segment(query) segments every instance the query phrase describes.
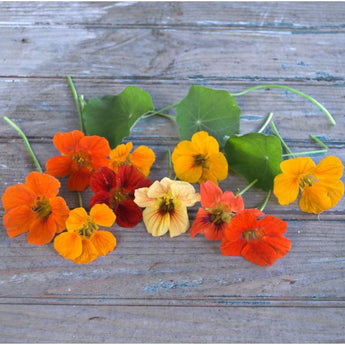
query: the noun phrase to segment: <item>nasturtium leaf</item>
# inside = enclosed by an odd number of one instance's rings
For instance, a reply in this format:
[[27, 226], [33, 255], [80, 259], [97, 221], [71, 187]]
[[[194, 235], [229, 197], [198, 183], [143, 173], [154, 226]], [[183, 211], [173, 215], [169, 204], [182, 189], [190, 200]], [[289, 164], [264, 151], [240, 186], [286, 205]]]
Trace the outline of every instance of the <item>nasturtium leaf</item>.
[[97, 135], [105, 137], [108, 141], [112, 149], [121, 142], [126, 137], [130, 135], [130, 131], [138, 119], [145, 113], [154, 109], [150, 94], [140, 88], [132, 86], [128, 86], [119, 95], [107, 95], [100, 99], [95, 97], [85, 104], [82, 111], [85, 128], [88, 135]]
[[240, 109], [235, 100], [228, 91], [222, 90], [216, 90], [196, 85], [192, 85], [187, 95], [176, 107], [176, 121], [179, 127], [180, 135], [180, 140], [189, 140], [195, 132], [201, 131], [205, 131], [217, 139], [220, 147], [224, 147], [225, 141], [223, 137], [239, 133], [240, 128]]
[[244, 135], [238, 136], [234, 135], [229, 138], [225, 145], [225, 154], [229, 164], [229, 168], [244, 177], [249, 182], [251, 182], [258, 178], [258, 182], [253, 186], [267, 191], [273, 189], [273, 182], [274, 178], [280, 171], [279, 167], [282, 160], [282, 150], [280, 141], [276, 136], [270, 135], [266, 135], [259, 133], [249, 133]]

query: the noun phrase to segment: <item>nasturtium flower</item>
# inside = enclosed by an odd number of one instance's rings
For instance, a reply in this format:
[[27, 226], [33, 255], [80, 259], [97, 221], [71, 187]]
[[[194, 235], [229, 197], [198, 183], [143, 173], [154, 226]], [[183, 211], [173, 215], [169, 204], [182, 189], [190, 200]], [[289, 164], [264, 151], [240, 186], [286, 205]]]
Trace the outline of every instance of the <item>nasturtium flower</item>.
[[85, 136], [81, 131], [76, 130], [66, 133], [56, 132], [52, 142], [62, 155], [50, 158], [46, 164], [46, 173], [56, 177], [62, 177], [69, 176], [67, 183], [68, 189], [75, 191], [83, 191], [88, 187], [90, 178], [93, 172], [99, 168], [108, 165], [108, 156], [110, 152], [109, 142], [105, 138], [98, 136]]
[[8, 187], [2, 197], [2, 201], [5, 211], [3, 219], [4, 226], [6, 227], [8, 236], [12, 238], [28, 231], [27, 241], [32, 244], [41, 245], [51, 242], [55, 234], [59, 233], [65, 229], [65, 223], [69, 213], [69, 209], [65, 201], [62, 197], [57, 196], [60, 186], [60, 182], [55, 178], [47, 174], [36, 172], [32, 172], [26, 177], [25, 184], [20, 184]]
[[128, 165], [121, 165], [116, 173], [108, 167], [102, 167], [93, 174], [90, 180], [90, 188], [95, 193], [90, 200], [90, 206], [103, 203], [109, 206], [115, 213], [117, 217], [116, 221], [119, 226], [127, 228], [131, 228], [137, 225], [142, 219], [142, 210], [134, 201], [134, 191], [138, 188], [150, 186], [152, 182], [150, 179], [146, 179], [142, 173], [137, 170], [134, 166]]
[[133, 147], [132, 141], [125, 144], [121, 144], [116, 147], [110, 152], [109, 159], [109, 166], [113, 171], [117, 172], [120, 166], [125, 165], [132, 165], [135, 167], [146, 177], [149, 175], [151, 167], [155, 160], [155, 154], [153, 150], [146, 146], [142, 145], [137, 148], [131, 153], [130, 153]]
[[143, 219], [148, 232], [154, 236], [161, 236], [165, 234], [169, 231], [170, 237], [174, 237], [186, 232], [189, 227], [189, 221], [187, 211], [187, 207], [192, 206], [201, 199], [199, 195], [191, 184], [183, 181], [175, 181], [166, 177], [159, 181], [155, 181], [149, 188], [140, 188], [135, 191], [135, 197], [134, 202], [138, 204], [141, 207], [145, 207], [143, 214]]
[[[239, 195], [235, 196], [231, 191], [226, 191], [223, 193], [221, 189], [216, 184], [211, 181], [200, 184], [200, 188], [201, 204], [204, 208], [199, 208], [194, 222], [190, 231], [190, 236], [194, 237], [199, 233], [203, 234], [210, 240], [222, 240], [224, 230], [228, 225], [233, 217], [244, 210], [244, 203], [242, 197]], [[261, 212], [256, 209], [253, 209], [253, 212]]]
[[57, 236], [54, 241], [54, 247], [60, 255], [67, 259], [69, 259], [78, 264], [86, 264], [91, 262], [97, 258], [97, 257], [106, 255], [116, 247], [116, 239], [113, 234], [108, 231], [99, 230], [99, 226], [106, 227], [111, 227], [115, 221], [116, 217], [113, 211], [106, 204], [97, 204], [91, 208], [89, 216], [83, 207], [72, 209], [66, 222], [67, 232], [64, 232]]
[[294, 202], [297, 198], [300, 191], [301, 195], [299, 202], [300, 209], [305, 212], [317, 214], [333, 207], [340, 201], [344, 193], [344, 185], [340, 179], [342, 176], [344, 167], [339, 158], [332, 156], [328, 156], [323, 159], [316, 165], [310, 157], [300, 157], [287, 160], [281, 162], [280, 167], [282, 173], [276, 176], [274, 180], [274, 193], [278, 200], [279, 204], [285, 205]]
[[177, 144], [172, 154], [172, 161], [176, 175], [179, 179], [191, 183], [202, 183], [209, 180], [215, 183], [225, 179], [228, 173], [228, 164], [224, 154], [219, 151], [219, 145], [216, 139], [204, 131], [199, 131], [192, 136], [191, 141], [185, 140]]
[[[259, 213], [252, 210], [245, 210], [233, 217], [227, 228], [225, 229], [220, 248], [223, 255], [236, 256], [242, 256], [253, 263], [262, 266], [268, 265], [270, 266], [274, 263], [276, 259], [280, 259], [288, 253], [291, 247], [291, 241], [283, 236], [287, 229], [287, 223], [281, 219], [268, 215], [261, 219], [257, 219]], [[262, 217], [265, 214], [259, 211]]]

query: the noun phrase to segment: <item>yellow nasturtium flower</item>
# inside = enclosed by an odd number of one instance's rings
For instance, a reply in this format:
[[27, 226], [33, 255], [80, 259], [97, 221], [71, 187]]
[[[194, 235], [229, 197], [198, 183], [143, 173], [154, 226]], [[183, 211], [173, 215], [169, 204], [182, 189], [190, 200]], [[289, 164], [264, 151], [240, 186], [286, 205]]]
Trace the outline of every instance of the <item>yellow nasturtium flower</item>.
[[282, 173], [276, 176], [274, 180], [274, 193], [281, 205], [285, 205], [294, 202], [297, 198], [300, 191], [301, 195], [299, 202], [300, 209], [305, 212], [317, 214], [333, 207], [340, 201], [344, 193], [344, 185], [340, 179], [342, 176], [344, 167], [339, 158], [332, 156], [328, 156], [323, 159], [316, 165], [310, 157], [300, 157], [283, 161], [280, 165]]
[[215, 183], [226, 178], [228, 173], [228, 163], [223, 153], [219, 152], [219, 145], [216, 139], [204, 131], [199, 131], [192, 136], [191, 141], [185, 140], [180, 142], [175, 148], [172, 154], [172, 161], [176, 175], [179, 179], [191, 183], [202, 183], [209, 180]]

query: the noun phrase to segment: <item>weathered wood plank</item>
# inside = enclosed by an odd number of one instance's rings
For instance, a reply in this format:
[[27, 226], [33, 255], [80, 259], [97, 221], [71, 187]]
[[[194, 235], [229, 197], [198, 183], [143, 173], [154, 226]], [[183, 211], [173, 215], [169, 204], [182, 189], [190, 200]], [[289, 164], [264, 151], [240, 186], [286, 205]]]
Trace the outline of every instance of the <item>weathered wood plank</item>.
[[100, 2], [51, 2], [47, 3], [39, 2], [24, 3], [20, 2], [2, 2], [0, 6], [0, 25], [7, 25], [11, 26], [20, 25], [30, 26], [61, 25], [65, 24], [72, 25], [110, 26], [139, 25], [156, 25], [160, 26], [171, 25], [178, 29], [187, 25], [194, 25], [199, 27], [210, 26], [267, 27], [271, 29], [325, 29], [334, 28], [338, 30], [344, 27], [343, 19], [345, 11], [344, 3], [324, 2], [311, 3], [301, 2], [290, 3], [286, 2], [277, 3], [273, 2], [214, 2], [210, 3], [206, 2], [193, 3], [189, 2], [160, 2], [156, 3], [144, 2], [122, 2], [118, 3]]
[[293, 308], [264, 308], [200, 307], [196, 308], [188, 307], [133, 307], [81, 306], [77, 308], [73, 306], [19, 305], [14, 308], [12, 305], [0, 305], [0, 321], [2, 326], [0, 340], [4, 342], [97, 342], [152, 343], [156, 342], [171, 343], [193, 342], [200, 343], [227, 343], [276, 342], [283, 342], [303, 343], [310, 342], [341, 343], [345, 340], [343, 331], [344, 317], [344, 309], [323, 308], [317, 309]]
[[2, 63], [1, 76], [60, 76], [68, 74], [79, 76], [133, 77], [131, 76], [174, 78], [192, 78], [200, 76], [216, 78], [253, 79], [259, 78], [285, 80], [285, 79], [344, 80], [344, 71], [339, 68], [343, 63], [345, 33], [327, 33], [319, 34], [307, 32], [301, 33], [249, 30], [222, 30], [218, 29], [200, 30], [196, 27], [183, 31], [171, 29], [125, 29], [103, 28], [74, 28], [61, 26], [44, 28], [36, 27], [1, 27], [0, 50], [2, 54]]
[[[269, 112], [274, 112], [274, 120], [284, 139], [309, 141], [308, 134], [321, 135], [321, 139], [335, 143], [343, 142], [343, 130], [345, 123], [343, 112], [345, 93], [345, 89], [339, 85], [301, 82], [287, 83], [282, 84], [299, 90], [313, 97], [326, 107], [336, 120], [337, 124], [334, 128], [318, 107], [300, 96], [280, 89], [258, 90], [236, 98], [242, 114], [241, 127], [242, 133], [258, 130]], [[0, 107], [2, 116], [6, 115], [17, 123], [29, 137], [52, 137], [58, 131], [69, 131], [79, 128], [79, 123], [76, 108], [66, 78], [0, 78]], [[158, 109], [177, 102], [185, 97], [191, 85], [197, 84], [216, 89], [224, 89], [234, 93], [259, 84], [266, 84], [265, 80], [258, 80], [252, 83], [245, 82], [241, 83], [229, 81], [181, 80], [168, 81], [157, 79], [148, 81], [109, 79], [77, 78], [73, 78], [78, 94], [83, 94], [87, 100], [95, 96], [101, 97], [107, 94], [118, 94], [128, 85], [138, 86], [151, 94], [154, 105]], [[179, 133], [178, 128], [174, 122], [158, 117], [137, 122], [131, 139], [141, 142], [164, 137], [174, 141], [178, 140]], [[0, 137], [12, 137], [15, 133], [5, 122], [1, 121], [0, 130]], [[292, 118], [299, 119], [291, 122]]]

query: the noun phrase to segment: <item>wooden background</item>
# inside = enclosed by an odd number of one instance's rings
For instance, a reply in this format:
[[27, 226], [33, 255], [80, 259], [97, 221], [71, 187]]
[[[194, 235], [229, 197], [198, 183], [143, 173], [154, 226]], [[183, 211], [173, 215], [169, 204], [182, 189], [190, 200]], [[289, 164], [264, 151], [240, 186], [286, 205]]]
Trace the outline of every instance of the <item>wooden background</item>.
[[[149, 3], [143, 2], [98, 3], [68, 2], [1, 2], [0, 8], [0, 112], [16, 122], [26, 133], [42, 165], [57, 152], [52, 144], [53, 134], [79, 128], [78, 116], [66, 78], [68, 74], [72, 76], [78, 92], [87, 98], [119, 93], [128, 85], [136, 85], [149, 92], [157, 109], [181, 100], [193, 84], [237, 92], [259, 84], [277, 83], [296, 88], [312, 96], [326, 106], [338, 123], [333, 128], [319, 109], [300, 96], [281, 90], [265, 89], [236, 98], [242, 111], [241, 132], [256, 131], [268, 113], [273, 112], [276, 125], [294, 152], [318, 148], [309, 138], [309, 134], [318, 135], [329, 147], [329, 153], [338, 156], [344, 163], [345, 47], [345, 3], [339, 2], [232, 2], [170, 2]], [[0, 342], [262, 342], [344, 342], [345, 309], [345, 206], [343, 200], [334, 208], [318, 216], [300, 213], [297, 203], [282, 208], [273, 196], [265, 211], [286, 220], [289, 226], [287, 236], [293, 242], [291, 251], [271, 267], [260, 268], [240, 257], [225, 257], [220, 254], [219, 242], [209, 242], [201, 235], [191, 240], [188, 233], [176, 238], [152, 238], [141, 224], [133, 229], [114, 228], [118, 244], [116, 250], [88, 265], [75, 265], [58, 255], [51, 244], [41, 247], [28, 244], [25, 235], [10, 240], [1, 224], [0, 243]], [[173, 149], [178, 141], [178, 129], [174, 121], [155, 117], [138, 122], [129, 140], [152, 147], [158, 156], [150, 178], [159, 180], [167, 174], [167, 148]], [[34, 166], [19, 135], [2, 120], [0, 128], [0, 194], [10, 185], [22, 182]], [[260, 206], [266, 194], [252, 189], [244, 197], [247, 207]], [[234, 191], [247, 185], [243, 179], [232, 174], [219, 186]], [[64, 178], [61, 192], [71, 208], [77, 207], [77, 195], [67, 191]], [[83, 194], [84, 204], [88, 204], [90, 192]], [[198, 205], [189, 212], [192, 222]]]

